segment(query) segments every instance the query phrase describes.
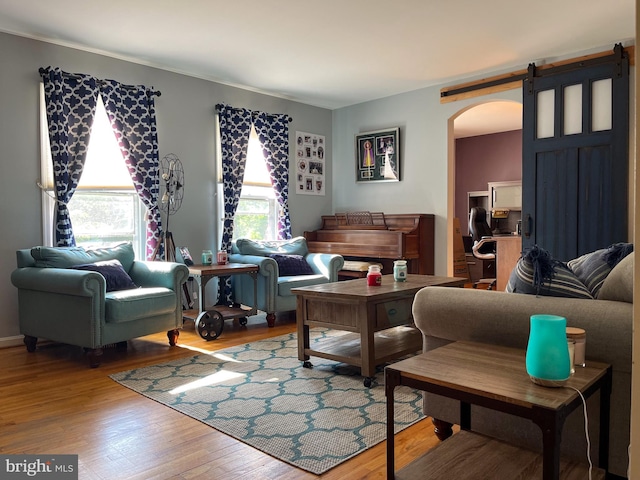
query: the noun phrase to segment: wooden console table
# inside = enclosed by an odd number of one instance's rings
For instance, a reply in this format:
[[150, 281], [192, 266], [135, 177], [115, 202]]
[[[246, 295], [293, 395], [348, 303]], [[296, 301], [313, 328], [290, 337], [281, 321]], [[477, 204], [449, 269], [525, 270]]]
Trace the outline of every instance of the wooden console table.
[[[610, 365], [589, 361], [584, 369], [579, 367], [563, 388], [542, 387], [533, 383], [526, 372], [524, 351], [498, 346], [467, 342], [455, 342], [385, 367], [385, 391], [387, 399], [387, 479], [427, 479], [454, 478], [459, 480], [480, 478], [477, 472], [485, 472], [497, 467], [501, 478], [540, 479], [540, 470], [544, 480], [558, 480], [560, 473], [560, 442], [563, 423], [569, 413], [582, 405], [582, 399], [572, 387], [579, 390], [586, 399], [600, 389], [600, 415], [599, 466], [606, 471], [608, 466], [610, 401], [612, 370]], [[394, 459], [394, 388], [403, 385], [460, 400], [460, 431], [396, 473]], [[477, 405], [529, 419], [541, 427], [543, 442], [542, 466], [537, 454], [471, 432], [471, 404]], [[489, 455], [463, 455], [460, 450], [465, 448], [476, 452], [494, 452]], [[566, 468], [586, 472], [588, 466], [574, 462]], [[495, 454], [501, 450], [508, 457], [497, 459]], [[596, 478], [604, 478], [601, 470]], [[583, 475], [574, 478], [588, 478]]]
[[[361, 367], [365, 386], [370, 387], [374, 378], [376, 366], [420, 350], [422, 346], [422, 335], [412, 324], [413, 320], [411, 309], [414, 297], [418, 290], [428, 286], [463, 286], [467, 279], [463, 278], [408, 274], [406, 282], [395, 282], [392, 275], [383, 275], [382, 286], [368, 286], [366, 278], [296, 288], [291, 290], [297, 297], [298, 356], [306, 368], [311, 368], [310, 356], [316, 356]], [[309, 327], [324, 327], [353, 332], [321, 344], [311, 349], [309, 335]], [[384, 331], [384, 335], [378, 333]]]

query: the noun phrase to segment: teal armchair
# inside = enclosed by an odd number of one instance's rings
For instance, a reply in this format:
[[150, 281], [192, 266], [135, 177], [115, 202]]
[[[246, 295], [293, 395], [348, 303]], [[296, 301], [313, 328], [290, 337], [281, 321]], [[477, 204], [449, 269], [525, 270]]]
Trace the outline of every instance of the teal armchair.
[[88, 351], [91, 367], [98, 367], [103, 346], [115, 344], [126, 348], [126, 340], [167, 330], [170, 345], [175, 345], [182, 323], [182, 306], [181, 289], [189, 274], [186, 266], [180, 263], [136, 261], [131, 243], [125, 243], [114, 247], [89, 250], [79, 247], [37, 247], [17, 251], [17, 269], [12, 272], [11, 281], [18, 290], [19, 326], [28, 352], [35, 351], [38, 338], [83, 347]]
[[[267, 313], [267, 322], [270, 327], [275, 326], [275, 312], [291, 311], [296, 309], [296, 295], [291, 293], [291, 289], [299, 287], [338, 281], [338, 272], [344, 265], [343, 256], [332, 254], [309, 253], [305, 237], [296, 237], [290, 240], [270, 241], [256, 241], [243, 238], [232, 241], [232, 252], [229, 256], [229, 262], [255, 264], [259, 266], [257, 282], [257, 309]], [[231, 277], [234, 301], [239, 304], [253, 306], [253, 280], [245, 275], [236, 275]]]

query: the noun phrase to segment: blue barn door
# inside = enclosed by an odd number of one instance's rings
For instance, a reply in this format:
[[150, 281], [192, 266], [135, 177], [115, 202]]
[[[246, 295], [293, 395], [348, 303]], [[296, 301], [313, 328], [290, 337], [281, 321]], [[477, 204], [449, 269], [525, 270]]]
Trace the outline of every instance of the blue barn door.
[[621, 46], [617, 45], [612, 55], [600, 58], [587, 65], [582, 63], [549, 69], [549, 74], [530, 65], [528, 78], [523, 81], [523, 179], [522, 236], [524, 249], [537, 245], [547, 250], [557, 259], [565, 261], [614, 243], [628, 241], [628, 182], [629, 160], [628, 146], [629, 120], [629, 95], [628, 58]]

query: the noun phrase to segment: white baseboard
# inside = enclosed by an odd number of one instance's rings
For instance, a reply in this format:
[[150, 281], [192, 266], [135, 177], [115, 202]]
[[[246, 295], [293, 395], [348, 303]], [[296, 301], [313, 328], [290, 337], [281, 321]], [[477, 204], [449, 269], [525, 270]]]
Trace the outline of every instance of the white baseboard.
[[0, 348], [6, 348], [24, 345], [23, 340], [24, 336], [22, 335], [18, 335], [20, 336], [4, 337], [0, 338]]

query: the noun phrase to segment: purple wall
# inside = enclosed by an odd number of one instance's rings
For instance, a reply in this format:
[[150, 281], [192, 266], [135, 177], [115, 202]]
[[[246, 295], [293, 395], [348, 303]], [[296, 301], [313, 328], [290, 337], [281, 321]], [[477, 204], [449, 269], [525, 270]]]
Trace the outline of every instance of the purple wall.
[[455, 196], [455, 214], [459, 218], [463, 235], [468, 235], [468, 209], [467, 192], [487, 190], [487, 182], [522, 180], [522, 130], [515, 130], [501, 133], [456, 139], [456, 173]]

